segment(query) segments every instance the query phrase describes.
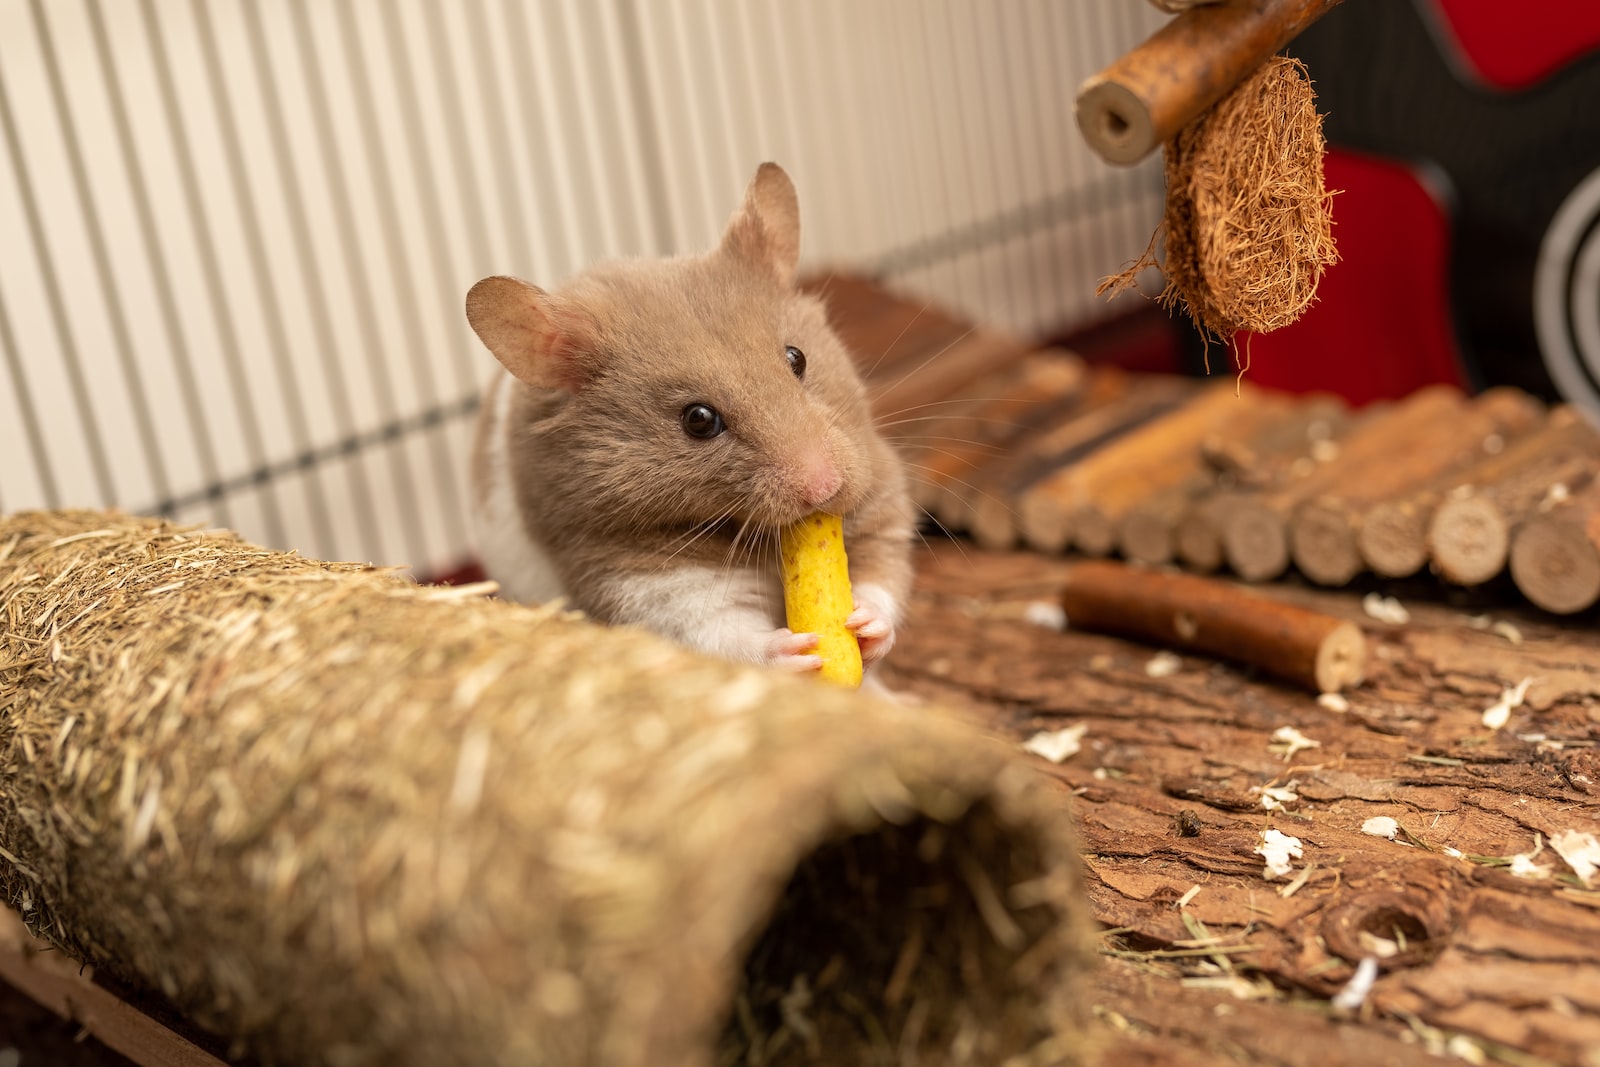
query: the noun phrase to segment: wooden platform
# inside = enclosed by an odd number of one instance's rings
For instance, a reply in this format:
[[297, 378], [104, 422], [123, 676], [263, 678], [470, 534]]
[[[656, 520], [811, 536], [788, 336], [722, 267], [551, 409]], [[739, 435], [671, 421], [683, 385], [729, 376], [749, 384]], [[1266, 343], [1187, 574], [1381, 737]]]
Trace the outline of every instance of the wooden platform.
[[[1084, 723], [1082, 751], [1055, 768], [1083, 841], [1095, 915], [1109, 930], [1097, 1005], [1108, 1043], [1105, 1064], [1422, 1064], [1436, 1051], [1477, 1046], [1490, 1062], [1600, 1065], [1600, 877], [1588, 889], [1547, 844], [1564, 829], [1600, 834], [1600, 633], [1553, 623], [1487, 596], [1458, 606], [1401, 595], [1411, 621], [1398, 626], [1366, 616], [1359, 591], [1329, 592], [1282, 583], [1268, 592], [1359, 623], [1373, 652], [1369, 681], [1348, 695], [1348, 711], [1214, 660], [1181, 656], [1175, 674], [1151, 669], [1162, 650], [1094, 634], [1056, 631], [1026, 619], [1030, 604], [1052, 603], [1070, 560], [983, 552], [962, 542], [937, 540], [923, 553], [911, 624], [892, 658], [892, 686], [967, 709], [993, 731], [1019, 744], [1034, 733]], [[1351, 978], [1356, 958], [1389, 950], [1376, 983], [1354, 1019], [1334, 1019], [1327, 1000]], [[1257, 846], [1268, 827], [1300, 839], [1304, 854], [1289, 877], [1266, 880]], [[1482, 713], [1522, 678], [1532, 678], [1524, 703], [1498, 732], [1483, 727]], [[1361, 832], [1364, 821], [1390, 816], [1400, 828], [1394, 841]], [[1317, 744], [1289, 755], [1273, 734], [1284, 726]], [[1287, 788], [1295, 798], [1268, 812], [1263, 802], [1265, 788]], [[1536, 877], [1513, 874], [1512, 857], [1531, 853]]]
[[[1036, 762], [1062, 784], [1062, 813], [1081, 833], [1094, 913], [1107, 930], [1095, 1001], [1104, 1065], [1422, 1065], [1445, 1053], [1472, 1062], [1600, 1066], [1600, 874], [1585, 881], [1550, 843], [1564, 833], [1600, 835], [1600, 641], [1593, 611], [1561, 620], [1537, 612], [1501, 583], [1459, 593], [1428, 577], [1324, 591], [1291, 577], [1255, 589], [1357, 623], [1371, 648], [1367, 681], [1340, 700], [1325, 700], [1219, 661], [1043, 624], [1073, 557], [982, 550], [965, 540], [930, 534], [920, 557], [911, 620], [888, 666], [891, 687], [966, 710], [987, 729], [1019, 746], [1035, 733], [1082, 725], [1081, 751], [1060, 763]], [[880, 410], [918, 418], [957, 391], [1027, 359], [1032, 346], [983, 332], [850, 278], [819, 283], [871, 369]], [[1298, 838], [1302, 852], [1287, 875], [1268, 879], [1258, 848], [1267, 829]], [[1379, 961], [1371, 993], [1342, 1015], [1330, 1006], [1366, 956]], [[1362, 607], [1368, 592], [1396, 597], [1410, 618], [1381, 622]], [[1484, 711], [1527, 682], [1500, 728], [1485, 726]], [[1362, 831], [1376, 817], [1394, 819], [1394, 840]], [[51, 1003], [71, 1015], [85, 1003], [63, 994]]]

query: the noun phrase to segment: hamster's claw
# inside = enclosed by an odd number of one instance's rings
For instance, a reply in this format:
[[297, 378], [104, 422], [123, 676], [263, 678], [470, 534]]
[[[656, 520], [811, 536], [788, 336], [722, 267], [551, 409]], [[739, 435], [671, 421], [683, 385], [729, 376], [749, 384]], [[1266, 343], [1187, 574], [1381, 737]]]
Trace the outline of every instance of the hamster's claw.
[[822, 658], [814, 652], [820, 642], [816, 633], [795, 633], [785, 628], [774, 630], [765, 647], [765, 663], [778, 669], [795, 673], [806, 673], [819, 671], [822, 666]]
[[882, 659], [895, 644], [896, 633], [892, 620], [870, 605], [857, 607], [845, 621], [845, 626], [856, 634], [862, 653], [863, 664], [868, 666]]

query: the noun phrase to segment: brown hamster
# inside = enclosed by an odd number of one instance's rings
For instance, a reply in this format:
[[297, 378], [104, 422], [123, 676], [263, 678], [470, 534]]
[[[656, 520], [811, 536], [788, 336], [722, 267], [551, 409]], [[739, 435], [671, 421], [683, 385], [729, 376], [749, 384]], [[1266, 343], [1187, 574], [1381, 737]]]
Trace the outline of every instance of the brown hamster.
[[780, 166], [760, 166], [716, 249], [700, 256], [598, 263], [549, 293], [512, 278], [491, 277], [474, 285], [465, 302], [469, 323], [507, 372], [490, 385], [478, 423], [472, 494], [484, 566], [513, 600], [545, 600], [560, 596], [598, 621], [641, 626], [716, 655], [803, 671], [820, 668], [814, 636], [786, 630], [775, 538], [777, 528], [816, 510], [842, 515], [856, 610], [849, 620], [870, 666], [891, 649], [910, 585], [913, 514], [901, 460], [875, 427], [853, 359], [828, 324], [823, 304], [795, 288], [800, 218], [794, 186]]

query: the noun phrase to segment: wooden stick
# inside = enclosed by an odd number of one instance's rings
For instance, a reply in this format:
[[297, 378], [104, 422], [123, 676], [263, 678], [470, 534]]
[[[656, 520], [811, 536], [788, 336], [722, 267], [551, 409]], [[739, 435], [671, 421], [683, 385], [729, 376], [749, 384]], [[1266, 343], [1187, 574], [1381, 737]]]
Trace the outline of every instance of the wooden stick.
[[1205, 572], [1218, 570], [1226, 560], [1223, 539], [1224, 524], [1233, 511], [1259, 494], [1278, 489], [1317, 467], [1316, 453], [1336, 449], [1336, 440], [1348, 431], [1354, 418], [1340, 397], [1322, 394], [1306, 398], [1296, 417], [1304, 422], [1291, 421], [1265, 437], [1259, 447], [1246, 454], [1237, 452], [1227, 457], [1215, 457], [1214, 464], [1226, 460], [1230, 466], [1222, 472], [1233, 484], [1224, 484], [1220, 478], [1218, 488], [1193, 504], [1179, 520], [1173, 536], [1175, 553], [1189, 568]]
[[[1484, 393], [1459, 412], [1443, 412], [1433, 417], [1399, 425], [1391, 447], [1343, 467], [1317, 497], [1301, 505], [1290, 522], [1291, 555], [1297, 567], [1308, 577], [1322, 585], [1343, 585], [1364, 569], [1368, 559], [1377, 559], [1393, 577], [1413, 573], [1426, 559], [1423, 522], [1401, 523], [1398, 540], [1393, 527], [1381, 525], [1363, 541], [1366, 513], [1386, 500], [1408, 496], [1448, 472], [1458, 471], [1536, 427], [1544, 419], [1544, 404], [1520, 390], [1504, 386]], [[1415, 545], [1408, 545], [1403, 537], [1414, 531]]]
[[1207, 386], [1189, 402], [1092, 453], [1078, 463], [1055, 472], [1027, 490], [1020, 502], [1024, 530], [1035, 547], [1071, 543], [1091, 555], [1105, 555], [1114, 547], [1115, 522], [1142, 496], [1175, 483], [1186, 472], [1177, 465], [1184, 459], [1197, 466], [1197, 447], [1203, 436], [1223, 430], [1232, 420], [1248, 415], [1262, 400], [1260, 390], [1247, 386], [1237, 397], [1232, 380]]
[[1111, 632], [1175, 648], [1190, 649], [1240, 661], [1317, 692], [1334, 692], [1361, 684], [1366, 652], [1363, 633], [1352, 623], [1262, 596], [1230, 583], [1188, 575], [1152, 571], [1105, 561], [1088, 561], [1071, 566], [1061, 600], [1070, 626], [1077, 629]]
[[0, 981], [7, 982], [51, 1011], [74, 1022], [108, 1046], [143, 1067], [224, 1067], [223, 1062], [143, 1013], [92, 980], [92, 971], [28, 933], [18, 914], [0, 906]]
[[1286, 570], [1291, 560], [1288, 527], [1291, 515], [1304, 501], [1315, 497], [1353, 465], [1372, 463], [1375, 457], [1393, 456], [1395, 447], [1415, 424], [1431, 425], [1460, 410], [1465, 402], [1460, 390], [1448, 386], [1433, 386], [1419, 390], [1397, 405], [1369, 404], [1344, 437], [1307, 463], [1293, 465], [1291, 476], [1273, 490], [1241, 500], [1224, 518], [1222, 548], [1232, 570], [1251, 581], [1272, 579]]
[[1061, 467], [1075, 462], [1114, 439], [1170, 411], [1195, 394], [1195, 387], [1191, 379], [1166, 376], [1136, 378], [1113, 368], [1098, 370], [1082, 404], [1064, 413], [1062, 420], [1017, 443], [1009, 455], [999, 457], [970, 480], [979, 491], [968, 499], [967, 528], [982, 547], [998, 550], [1012, 547], [1021, 537], [1041, 551], [1060, 552], [1071, 539], [1068, 530], [1057, 541], [1043, 541], [1039, 530], [1029, 530], [1020, 500], [1029, 488]]
[[1293, 408], [1290, 396], [1253, 387], [1246, 389], [1221, 381], [1207, 391], [1217, 398], [1213, 412], [1206, 412], [1198, 401], [1136, 432], [1108, 449], [1097, 481], [1092, 467], [1084, 471], [1083, 500], [1073, 516], [1074, 544], [1087, 555], [1107, 556], [1121, 548], [1119, 534], [1130, 511], [1193, 479], [1210, 479], [1204, 455], [1208, 444], [1217, 449], [1257, 433], [1266, 425], [1283, 417]]
[[1231, 0], [1225, 3], [1197, 7], [1179, 15], [1139, 46], [1081, 85], [1077, 97], [1075, 118], [1090, 147], [1110, 163], [1135, 164], [1226, 95], [1273, 54], [1337, 4], [1340, 0]]
[[1501, 572], [1509, 558], [1512, 530], [1531, 515], [1555, 484], [1571, 486], [1589, 479], [1600, 454], [1600, 435], [1572, 407], [1560, 406], [1552, 410], [1543, 429], [1510, 445], [1506, 450], [1466, 472], [1445, 490], [1427, 528], [1427, 546], [1433, 569], [1445, 580], [1468, 587], [1486, 582]]
[[1551, 488], [1537, 512], [1516, 530], [1510, 552], [1510, 570], [1517, 588], [1538, 607], [1556, 614], [1572, 614], [1587, 609], [1600, 600], [1600, 477], [1595, 476], [1592, 461], [1588, 479], [1582, 486], [1563, 486], [1564, 493]]
[[1209, 521], [1200, 503], [1210, 497], [1267, 476], [1263, 455], [1302, 454], [1310, 447], [1312, 432], [1320, 439], [1330, 436], [1334, 425], [1345, 418], [1345, 405], [1339, 398], [1323, 395], [1293, 403], [1278, 394], [1268, 394], [1269, 399], [1254, 415], [1202, 440], [1197, 451], [1198, 465], [1181, 482], [1129, 507], [1118, 523], [1117, 540], [1123, 554], [1132, 561], [1153, 565], [1167, 564], [1178, 552], [1179, 530], [1191, 515], [1196, 516], [1189, 538], [1197, 543], [1209, 533], [1210, 545], [1195, 543], [1191, 550], [1207, 559], [1201, 570], [1214, 570], [1222, 563], [1220, 529]]

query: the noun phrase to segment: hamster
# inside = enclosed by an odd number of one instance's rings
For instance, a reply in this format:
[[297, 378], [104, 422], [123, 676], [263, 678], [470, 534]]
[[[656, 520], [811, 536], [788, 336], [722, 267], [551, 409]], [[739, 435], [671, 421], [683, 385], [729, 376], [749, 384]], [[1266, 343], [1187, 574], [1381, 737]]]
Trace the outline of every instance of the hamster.
[[776, 530], [817, 510], [842, 515], [855, 608], [847, 623], [857, 636], [869, 672], [893, 647], [911, 585], [914, 515], [902, 460], [874, 427], [864, 385], [819, 300], [796, 289], [800, 214], [794, 185], [779, 165], [761, 165], [716, 248], [700, 256], [599, 262], [550, 292], [510, 277], [491, 277], [474, 284], [465, 301], [469, 324], [503, 368], [487, 391], [478, 422], [471, 475], [474, 515], [484, 567], [511, 600], [545, 601], [559, 596], [597, 621], [643, 627], [713, 655], [801, 672], [820, 670], [816, 636], [786, 629], [776, 544]]

